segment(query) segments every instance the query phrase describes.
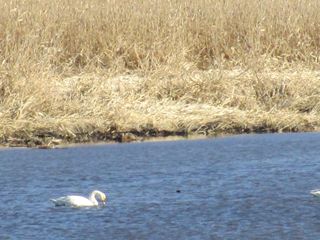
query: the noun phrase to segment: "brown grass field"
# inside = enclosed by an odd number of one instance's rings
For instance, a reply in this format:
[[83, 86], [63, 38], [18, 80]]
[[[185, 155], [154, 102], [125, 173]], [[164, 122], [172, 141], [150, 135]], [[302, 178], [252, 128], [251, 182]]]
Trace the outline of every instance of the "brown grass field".
[[299, 131], [318, 131], [320, 124], [320, 0], [141, 0], [137, 1], [125, 0], [16, 0], [12, 1], [0, 0], [0, 144], [12, 146], [32, 146], [63, 142], [115, 141], [128, 141], [150, 136], [203, 134], [208, 135], [232, 133]]

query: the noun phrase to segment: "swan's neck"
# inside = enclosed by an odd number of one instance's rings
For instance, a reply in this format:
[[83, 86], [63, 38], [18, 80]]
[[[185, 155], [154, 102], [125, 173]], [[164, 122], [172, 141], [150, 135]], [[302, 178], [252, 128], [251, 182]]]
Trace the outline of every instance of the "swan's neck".
[[89, 197], [90, 201], [96, 206], [98, 206], [98, 202], [96, 198], [96, 192], [92, 192]]

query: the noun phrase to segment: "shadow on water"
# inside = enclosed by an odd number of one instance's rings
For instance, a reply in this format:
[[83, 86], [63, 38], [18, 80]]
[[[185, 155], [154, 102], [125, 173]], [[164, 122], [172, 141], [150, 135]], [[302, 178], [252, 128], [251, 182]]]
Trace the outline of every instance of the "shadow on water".
[[[319, 146], [320, 134], [314, 133], [303, 134], [270, 134], [223, 137], [214, 139], [103, 145], [52, 150], [18, 149], [0, 151], [0, 182], [2, 198], [0, 204], [0, 239], [110, 239], [313, 239], [320, 235], [320, 199], [309, 195], [311, 189], [320, 188], [320, 150]], [[49, 199], [67, 194], [88, 195], [94, 188], [106, 192], [108, 199], [107, 206], [103, 208], [75, 209], [53, 206]]]

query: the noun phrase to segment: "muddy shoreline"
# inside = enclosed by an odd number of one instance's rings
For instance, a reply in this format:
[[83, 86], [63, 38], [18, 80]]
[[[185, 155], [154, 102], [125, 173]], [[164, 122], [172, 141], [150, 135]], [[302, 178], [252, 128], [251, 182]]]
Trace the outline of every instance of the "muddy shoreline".
[[224, 136], [227, 135], [250, 134], [275, 133], [288, 132], [313, 132], [317, 129], [304, 127], [305, 128], [279, 129], [259, 126], [252, 128], [239, 128], [229, 129], [222, 131], [210, 129], [209, 125], [201, 129], [197, 129], [197, 131], [186, 131], [188, 130], [172, 131], [152, 129], [122, 131], [107, 131], [105, 132], [99, 131], [88, 133], [77, 134], [74, 136], [63, 136], [54, 132], [46, 131], [41, 132], [41, 131], [35, 133], [31, 136], [15, 136], [1, 139], [0, 147], [7, 147], [11, 148], [18, 147], [23, 147], [45, 149], [57, 148], [81, 144], [110, 143], [126, 143], [131, 142], [154, 141], [176, 140], [183, 139], [207, 138]]

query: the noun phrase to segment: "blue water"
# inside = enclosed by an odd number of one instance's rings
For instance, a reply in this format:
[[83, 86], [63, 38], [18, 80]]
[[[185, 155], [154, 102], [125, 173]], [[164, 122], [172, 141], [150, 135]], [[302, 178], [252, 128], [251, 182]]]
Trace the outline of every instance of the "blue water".
[[[307, 134], [279, 134], [245, 135], [202, 140], [99, 145], [52, 150], [24, 149], [0, 150], [0, 239], [147, 239], [318, 239], [320, 235], [320, 199], [308, 194], [311, 189], [320, 188], [320, 134], [316, 133]], [[94, 188], [103, 191], [109, 196], [106, 208], [81, 209], [57, 208], [48, 199], [70, 194], [88, 195]]]

